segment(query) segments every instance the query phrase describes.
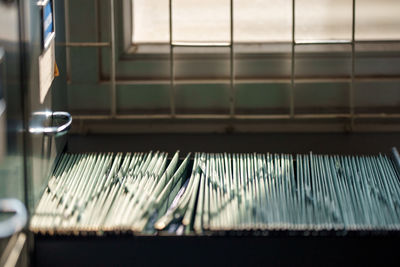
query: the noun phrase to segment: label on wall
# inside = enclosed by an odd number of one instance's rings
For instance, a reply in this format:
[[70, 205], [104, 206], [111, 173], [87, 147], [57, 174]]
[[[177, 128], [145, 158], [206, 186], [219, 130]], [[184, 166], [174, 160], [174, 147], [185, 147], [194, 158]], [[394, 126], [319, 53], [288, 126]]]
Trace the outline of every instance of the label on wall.
[[55, 43], [54, 38], [50, 43], [48, 49], [44, 51], [42, 55], [40, 56], [39, 57], [39, 75], [40, 97], [40, 103], [43, 103], [46, 96], [51, 86], [52, 82], [54, 79], [55, 54]]
[[52, 1], [49, 1], [44, 5], [43, 10], [43, 15], [42, 13], [43, 19], [43, 23], [42, 21], [43, 27], [43, 35], [44, 49], [48, 49], [47, 48], [54, 37], [54, 31], [53, 12], [53, 8]]

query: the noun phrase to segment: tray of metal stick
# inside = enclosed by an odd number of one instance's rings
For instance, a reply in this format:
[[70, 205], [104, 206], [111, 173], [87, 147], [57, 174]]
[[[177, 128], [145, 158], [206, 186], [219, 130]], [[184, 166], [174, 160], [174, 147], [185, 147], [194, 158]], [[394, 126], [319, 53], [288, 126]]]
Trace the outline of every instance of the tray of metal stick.
[[186, 155], [181, 160], [179, 150], [171, 158], [165, 152], [131, 153], [101, 153], [63, 154], [59, 161], [31, 220], [30, 229], [35, 233], [46, 235], [113, 235], [117, 234], [150, 235], [278, 235], [284, 234], [317, 235], [332, 235], [397, 233], [400, 227], [400, 177], [396, 159], [383, 155], [315, 155], [311, 153], [305, 155], [248, 153], [244, 154], [214, 153], [197, 153]]

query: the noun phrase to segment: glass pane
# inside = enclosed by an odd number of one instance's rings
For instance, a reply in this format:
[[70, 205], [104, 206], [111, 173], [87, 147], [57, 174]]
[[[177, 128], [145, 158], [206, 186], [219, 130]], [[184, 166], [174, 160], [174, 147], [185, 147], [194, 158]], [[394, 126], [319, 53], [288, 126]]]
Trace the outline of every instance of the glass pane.
[[225, 42], [230, 41], [230, 0], [173, 0], [173, 41], [200, 41]]
[[296, 10], [295, 14], [296, 18], [296, 40], [310, 40], [314, 39], [319, 40], [351, 40], [352, 24], [352, 0], [296, 0]]
[[349, 97], [350, 83], [336, 83], [333, 82], [329, 83], [296, 83], [294, 94], [295, 108], [295, 114], [320, 114], [339, 113], [337, 114], [349, 113]]
[[355, 85], [355, 90], [354, 94], [355, 98], [355, 108], [357, 113], [400, 113], [400, 83], [393, 81], [378, 81], [372, 82], [357, 82]]
[[[270, 42], [291, 41], [292, 11], [292, 0], [234, 0], [234, 36], [235, 42]], [[173, 13], [174, 41], [230, 41], [230, 0], [173, 0]], [[350, 40], [352, 27], [352, 0], [296, 0], [296, 40]], [[400, 18], [399, 14], [400, 6], [400, 0], [365, 0], [356, 2], [356, 40], [381, 40], [400, 39]], [[169, 43], [169, 0], [133, 0], [133, 33], [132, 42], [137, 43]]]
[[236, 113], [241, 114], [288, 114], [290, 111], [290, 91], [291, 83], [244, 83], [242, 84], [236, 84], [235, 87], [236, 95], [235, 102]]
[[177, 84], [175, 88], [175, 94], [176, 112], [179, 114], [229, 114], [229, 93], [230, 89], [229, 85], [225, 84]]
[[[242, 0], [234, 0], [234, 34], [235, 42], [257, 42], [280, 41], [291, 41], [291, 0], [256, 0], [252, 1]], [[174, 41], [211, 41], [218, 42], [230, 40], [230, 0], [173, 0], [173, 19]], [[133, 0], [133, 36], [132, 41], [135, 43], [164, 43], [169, 42], [169, 13], [168, 0]]]
[[400, 39], [400, 0], [364, 0], [356, 2], [356, 40], [383, 40]]
[[132, 0], [133, 16], [133, 32], [132, 41], [135, 43], [164, 43], [169, 42], [169, 0]]
[[250, 1], [246, 0], [234, 0], [234, 38], [235, 42], [272, 42], [291, 41], [291, 35], [292, 19], [291, 14], [292, 0], [254, 0]]

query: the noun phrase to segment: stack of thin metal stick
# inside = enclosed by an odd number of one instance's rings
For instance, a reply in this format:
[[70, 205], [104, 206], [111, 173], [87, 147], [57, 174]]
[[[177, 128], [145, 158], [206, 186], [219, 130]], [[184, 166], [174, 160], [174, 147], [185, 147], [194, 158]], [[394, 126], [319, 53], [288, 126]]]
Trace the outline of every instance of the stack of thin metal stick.
[[200, 233], [206, 230], [368, 230], [376, 229], [395, 230], [400, 229], [400, 177], [391, 159], [385, 156], [342, 156], [310, 155], [296, 155], [295, 162], [290, 154], [205, 154], [197, 163], [200, 177], [200, 186], [195, 216], [193, 222], [193, 230]]
[[63, 154], [59, 164], [50, 180], [31, 221], [31, 230], [64, 231], [62, 230], [72, 231], [93, 230], [98, 231], [122, 229], [131, 229], [139, 232], [143, 231], [148, 223], [156, 214], [161, 213], [170, 205], [174, 197], [173, 192], [179, 190], [186, 178], [185, 171], [189, 162], [189, 154], [177, 169], [180, 154], [177, 151], [167, 167], [167, 153], [129, 153], [125, 155], [121, 153], [79, 154]]
[[178, 151], [167, 165], [167, 153], [147, 153], [107, 154], [64, 154], [50, 181], [31, 221], [31, 228], [40, 231], [52, 231], [70, 230], [77, 231], [94, 230], [98, 231], [129, 230], [140, 232], [170, 231], [181, 233], [201, 233], [208, 231], [278, 230], [400, 230], [400, 176], [394, 162], [386, 155], [363, 156], [314, 155], [262, 154], [195, 153], [191, 173], [187, 172], [190, 163], [189, 154], [180, 164]]

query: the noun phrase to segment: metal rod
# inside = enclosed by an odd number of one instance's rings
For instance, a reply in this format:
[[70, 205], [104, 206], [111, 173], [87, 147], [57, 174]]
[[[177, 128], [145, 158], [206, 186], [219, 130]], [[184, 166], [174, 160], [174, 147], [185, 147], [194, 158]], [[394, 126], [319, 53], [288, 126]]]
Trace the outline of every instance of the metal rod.
[[170, 108], [171, 118], [175, 118], [176, 113], [175, 106], [175, 94], [174, 75], [175, 77], [174, 70], [174, 52], [173, 47], [174, 49], [173, 40], [173, 14], [172, 7], [173, 9], [172, 3], [173, 5], [172, 0], [169, 0], [169, 35], [170, 55]]
[[[70, 43], [70, 32], [69, 19], [70, 14], [69, 9], [69, 0], [65, 0], [64, 2], [65, 16], [65, 39], [66, 43]], [[70, 49], [68, 45], [66, 48], [66, 75], [67, 83], [71, 82], [71, 74]]]
[[352, 44], [352, 40], [300, 40], [298, 41], [294, 41], [295, 45], [323, 45], [340, 44]]
[[0, 256], [0, 266], [8, 267], [17, 266], [19, 262], [21, 262], [22, 254], [24, 249], [27, 245], [26, 246], [27, 235], [24, 233], [20, 233], [12, 236], [8, 241], [6, 247], [1, 251]]
[[384, 40], [355, 40], [355, 43], [358, 44], [376, 44], [374, 43], [383, 44], [396, 44], [400, 43], [400, 39], [394, 39], [390, 40], [386, 39], [387, 40], [382, 39]]
[[114, 117], [117, 115], [117, 109], [116, 105], [117, 99], [116, 100], [117, 95], [116, 86], [116, 57], [115, 52], [116, 54], [115, 47], [115, 25], [114, 10], [115, 12], [114, 3], [115, 5], [114, 0], [110, 0], [110, 39], [111, 37], [110, 44], [111, 42], [110, 51], [111, 56], [110, 59], [110, 78], [111, 110], [111, 116]]
[[230, 0], [230, 114], [232, 118], [234, 117], [235, 113], [235, 89], [234, 82], [235, 78], [234, 59], [234, 11], [233, 0]]
[[231, 43], [227, 42], [179, 42], [175, 41], [170, 44], [174, 47], [231, 47]]
[[236, 114], [234, 118], [239, 120], [250, 119], [256, 119], [254, 120], [263, 119], [273, 119], [271, 120], [289, 119], [291, 118], [290, 115], [286, 114], [260, 114], [248, 115], [244, 115]]
[[399, 174], [400, 174], [400, 156], [398, 151], [396, 147], [393, 147], [392, 149], [392, 153], [393, 159]]
[[63, 42], [59, 42], [55, 44], [58, 46], [63, 46], [68, 47], [66, 48], [67, 50], [69, 46], [70, 47], [110, 47], [111, 45], [111, 43], [107, 42], [69, 42], [61, 43]]
[[378, 118], [385, 119], [396, 119], [400, 118], [400, 114], [396, 113], [391, 113], [393, 114], [387, 113], [376, 113], [374, 114], [354, 114], [353, 117], [355, 118], [372, 119], [380, 119]]
[[[290, 84], [291, 80], [291, 77], [285, 78], [276, 78], [273, 77], [269, 78], [235, 78], [235, 84], [257, 84], [264, 83], [268, 84], [273, 83], [271, 84], [279, 83]], [[351, 77], [333, 77], [329, 78], [313, 77], [296, 77], [296, 83], [342, 83], [351, 82]], [[229, 78], [217, 78], [213, 79], [209, 78], [203, 79], [192, 79], [189, 78], [185, 79], [174, 80], [174, 84], [224, 84], [229, 83]], [[156, 80], [140, 79], [136, 79], [134, 80], [117, 80], [116, 83], [118, 85], [139, 85], [150, 84], [148, 85], [157, 84], [170, 84], [170, 79], [160, 79]], [[391, 81], [393, 82], [400, 81], [400, 77], [395, 77], [384, 76], [380, 77], [354, 77], [354, 81], [365, 82], [387, 82]], [[105, 84], [109, 83], [109, 80], [100, 80], [99, 83], [101, 84]]]
[[[178, 114], [174, 117], [177, 119], [230, 119], [231, 117], [230, 115], [222, 114], [221, 115], [217, 114]], [[126, 119], [170, 119], [172, 118], [170, 114], [145, 114], [141, 115], [140, 114], [136, 115], [118, 115], [114, 118], [123, 120]], [[242, 115], [236, 114], [233, 119], [287, 119], [291, 117], [287, 114], [277, 115], [261, 115], [263, 114], [257, 115]], [[74, 119], [79, 120], [98, 120], [111, 119], [111, 116], [107, 115], [74, 115]]]
[[[61, 162], [56, 168], [33, 215], [30, 227], [33, 232], [55, 233], [84, 233], [88, 231], [106, 232], [119, 230], [155, 234], [157, 230], [171, 231], [174, 221], [181, 222], [188, 228], [186, 233], [220, 230], [365, 230], [400, 230], [400, 212], [396, 207], [400, 200], [400, 181], [394, 165], [386, 155], [356, 156], [316, 155], [311, 152], [306, 155], [295, 155], [296, 159], [290, 154], [229, 154], [225, 153], [195, 154], [191, 174], [188, 173], [190, 153], [179, 164], [179, 152], [175, 153], [167, 168], [167, 153], [157, 152], [144, 153], [116, 153], [64, 154]], [[394, 148], [395, 157], [399, 158], [398, 153]]]
[[[242, 115], [236, 114], [233, 119], [259, 119], [263, 120], [298, 119], [330, 119], [351, 118], [351, 115], [347, 113], [340, 114], [341, 113], [333, 114], [297, 114], [293, 117], [287, 114], [268, 114]], [[140, 114], [136, 115], [116, 115], [114, 118], [120, 120], [131, 119], [170, 119], [172, 118], [170, 114]], [[174, 116], [177, 119], [228, 119], [232, 117], [229, 115], [217, 114], [182, 114]], [[371, 114], [353, 114], [354, 119], [400, 119], [400, 114], [396, 113], [392, 114], [384, 113], [375, 113]], [[109, 115], [73, 115], [75, 120], [100, 120], [109, 119], [113, 118]]]
[[351, 114], [350, 121], [350, 129], [354, 129], [354, 101], [355, 79], [355, 33], [356, 13], [355, 9], [356, 7], [356, 0], [352, 0], [352, 28], [351, 47], [352, 51], [351, 52], [351, 65], [352, 63], [351, 70], [351, 80], [349, 96], [349, 100], [350, 116]]
[[295, 0], [292, 0], [292, 28], [291, 57], [291, 79], [290, 98], [290, 115], [293, 119], [295, 112], [294, 108], [295, 102], [294, 96], [295, 84], [295, 44], [296, 40], [295, 31]]
[[[100, 5], [99, 0], [93, 0], [94, 4], [95, 19], [96, 21], [95, 29], [97, 34], [96, 35], [96, 43], [102, 43], [102, 40], [105, 38], [103, 37], [102, 37], [100, 29], [101, 28], [101, 24]], [[103, 58], [102, 53], [103, 49], [98, 49], [98, 47], [95, 49], [97, 53], [97, 58], [98, 62], [103, 62], [102, 59]], [[97, 68], [97, 72], [98, 80], [100, 80], [102, 79], [101, 68], [99, 65]], [[111, 48], [111, 43], [107, 42], [110, 44], [109, 45]], [[106, 42], [104, 42], [104, 43], [108, 43]]]

